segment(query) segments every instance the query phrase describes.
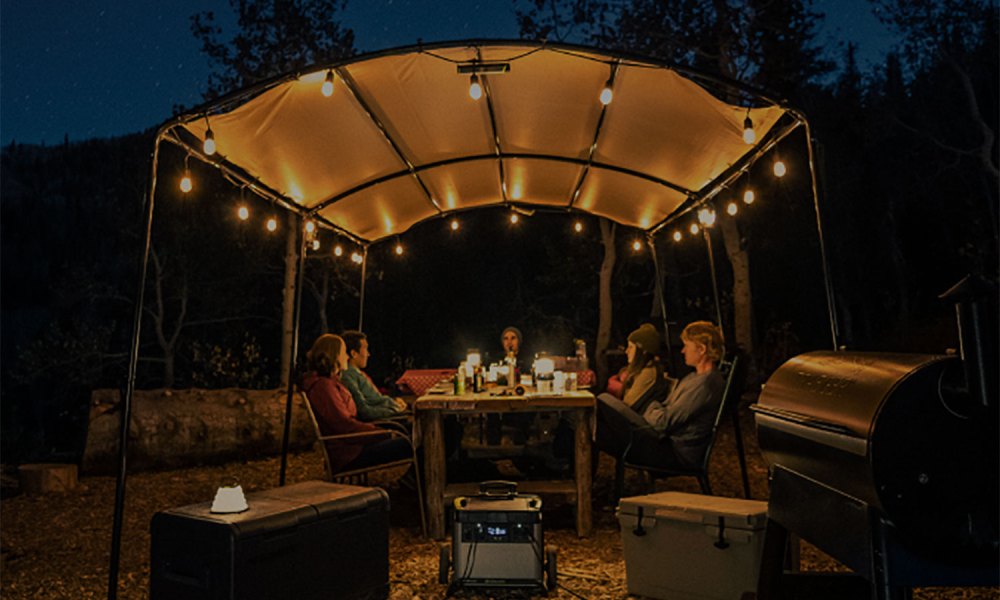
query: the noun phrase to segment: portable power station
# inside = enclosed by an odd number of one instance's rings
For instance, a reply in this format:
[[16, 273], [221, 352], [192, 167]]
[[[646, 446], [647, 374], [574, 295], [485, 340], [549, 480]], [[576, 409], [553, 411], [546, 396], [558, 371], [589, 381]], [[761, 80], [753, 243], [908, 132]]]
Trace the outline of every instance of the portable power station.
[[[544, 547], [541, 510], [542, 502], [538, 496], [517, 494], [517, 483], [505, 481], [481, 482], [478, 496], [455, 498], [452, 537], [451, 545], [443, 544], [440, 549], [439, 583], [450, 583], [449, 594], [456, 586], [477, 587], [534, 588], [552, 591], [556, 586], [556, 549]], [[449, 581], [449, 566], [453, 576]]]

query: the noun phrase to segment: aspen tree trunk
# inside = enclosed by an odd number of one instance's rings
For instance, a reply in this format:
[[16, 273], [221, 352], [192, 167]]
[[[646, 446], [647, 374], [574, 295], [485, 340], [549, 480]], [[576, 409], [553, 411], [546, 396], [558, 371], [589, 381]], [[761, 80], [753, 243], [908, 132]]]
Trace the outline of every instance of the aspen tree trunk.
[[282, 315], [281, 360], [280, 369], [280, 382], [282, 386], [287, 385], [290, 375], [290, 367], [289, 363], [292, 351], [294, 322], [293, 317], [296, 292], [295, 288], [298, 259], [298, 220], [294, 214], [289, 213], [288, 220], [285, 260], [285, 274], [283, 292]]
[[616, 227], [614, 223], [606, 219], [600, 219], [600, 224], [602, 243], [604, 247], [604, 255], [599, 273], [599, 319], [595, 349], [595, 361], [597, 369], [597, 378], [600, 383], [606, 381], [608, 374], [608, 364], [605, 352], [610, 344], [613, 310], [611, 290], [611, 281], [616, 260], [615, 233]]
[[752, 354], [754, 348], [753, 335], [753, 320], [752, 297], [750, 282], [749, 256], [739, 230], [737, 222], [733, 219], [724, 217], [717, 220], [723, 235], [723, 240], [727, 256], [732, 266], [733, 278], [733, 339], [726, 340], [730, 343], [734, 342], [742, 347], [747, 354]]

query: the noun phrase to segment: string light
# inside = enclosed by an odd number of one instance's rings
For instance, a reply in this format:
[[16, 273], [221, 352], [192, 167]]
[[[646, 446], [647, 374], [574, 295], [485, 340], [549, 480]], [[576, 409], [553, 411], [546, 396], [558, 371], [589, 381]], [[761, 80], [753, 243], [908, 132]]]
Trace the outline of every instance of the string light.
[[242, 221], [248, 220], [249, 216], [249, 208], [245, 205], [239, 205], [237, 212], [238, 218]]
[[744, 193], [743, 198], [743, 202], [748, 205], [752, 204], [755, 200], [755, 194], [753, 190], [747, 189]]
[[787, 171], [785, 163], [779, 159], [776, 159], [773, 166], [773, 171], [775, 176], [780, 178], [784, 176]]
[[474, 100], [479, 100], [482, 96], [482, 92], [483, 92], [478, 75], [473, 73], [470, 79], [469, 96]]
[[456, 231], [459, 229], [459, 222], [457, 218], [453, 218], [450, 222], [450, 226], [451, 230]]
[[716, 215], [714, 211], [707, 208], [701, 208], [698, 213], [698, 219], [700, 223], [706, 227], [712, 227], [716, 220]]
[[363, 262], [363, 258], [361, 254], [357, 252], [353, 252], [351, 255], [351, 260], [355, 263], [360, 264]]
[[682, 234], [679, 230], [675, 230], [673, 233], [673, 238], [675, 242], [680, 242], [683, 238]]
[[271, 232], [276, 231], [277, 227], [277, 222], [276, 218], [272, 217], [267, 220], [266, 225], [267, 230]]
[[689, 230], [692, 235], [696, 235], [700, 232], [700, 228], [697, 223], [692, 223], [689, 228]]
[[315, 222], [311, 220], [307, 220], [304, 225], [304, 229], [307, 234], [314, 234], [316, 227]]
[[609, 78], [600, 93], [599, 97], [601, 104], [605, 106], [609, 105], [612, 101], [613, 97], [612, 82], [610, 78]]
[[337, 244], [334, 248], [333, 252], [336, 257], [341, 257], [343, 254], [343, 249], [341, 245]]
[[580, 233], [583, 229], [583, 225], [581, 221], [576, 221], [574, 224], [574, 228], [575, 232]]
[[641, 250], [641, 242], [637, 239], [633, 241], [632, 246], [633, 251], [637, 252]]
[[511, 224], [517, 224], [519, 221], [519, 216], [516, 212], [512, 212], [510, 216], [510, 220]]
[[317, 237], [312, 240], [312, 250], [317, 251], [320, 249], [321, 245], [319, 238]]
[[324, 83], [322, 85], [321, 90], [322, 94], [326, 97], [331, 97], [333, 93], [334, 89], [334, 75], [332, 69], [327, 71]]
[[738, 207], [736, 202], [730, 202], [727, 206], [727, 213], [732, 216], [735, 216], [738, 212]]
[[756, 142], [756, 134], [754, 129], [752, 120], [749, 115], [749, 107], [747, 110], [747, 115], [744, 121], [743, 140], [746, 144], [751, 145]]
[[180, 181], [179, 186], [180, 190], [184, 193], [188, 193], [193, 189], [193, 185], [191, 177], [189, 170], [186, 167]]
[[213, 132], [210, 125], [206, 131], [204, 140], [203, 145], [203, 150], [206, 155], [210, 156], [214, 154], [217, 150]]
[[397, 243], [394, 250], [397, 255], [402, 255], [404, 251], [403, 246], [398, 241]]

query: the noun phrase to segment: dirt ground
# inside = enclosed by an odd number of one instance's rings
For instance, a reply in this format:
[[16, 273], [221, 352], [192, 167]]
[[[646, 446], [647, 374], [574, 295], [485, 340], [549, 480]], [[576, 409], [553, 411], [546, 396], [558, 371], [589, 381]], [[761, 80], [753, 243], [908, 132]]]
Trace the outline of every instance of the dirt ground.
[[[33, 496], [18, 493], [15, 470], [5, 466], [0, 514], [0, 595], [5, 600], [50, 598], [81, 599], [106, 597], [115, 487], [113, 477], [83, 477], [76, 492]], [[150, 519], [157, 511], [211, 500], [217, 487], [235, 476], [247, 492], [275, 487], [279, 479], [279, 458], [169, 471], [130, 474], [128, 478], [119, 583], [119, 599], [148, 599], [150, 539]], [[603, 455], [594, 487], [594, 534], [586, 539], [576, 538], [571, 508], [548, 503], [544, 518], [546, 544], [558, 546], [559, 589], [548, 597], [623, 598], [627, 596], [622, 543], [611, 501], [613, 470], [611, 459]], [[371, 478], [369, 484], [385, 486], [391, 498], [390, 573], [393, 600], [444, 598], [447, 587], [438, 583], [438, 543], [421, 538], [414, 493], [398, 483], [399, 472]], [[709, 474], [716, 495], [738, 497], [742, 495], [732, 429], [727, 425], [720, 431]], [[751, 417], [745, 414], [743, 429], [747, 444], [753, 497], [767, 499], [766, 467], [757, 449]], [[324, 468], [319, 452], [309, 452], [289, 457], [288, 483], [324, 478]], [[1000, 588], [929, 588], [915, 590], [914, 599], [1000, 598]], [[806, 543], [802, 547], [803, 570], [830, 571], [844, 568]], [[658, 482], [656, 490], [699, 491], [692, 478], [675, 478]], [[645, 483], [636, 472], [628, 472], [626, 495], [645, 493]], [[512, 597], [505, 592], [479, 596], [463, 591], [458, 597]]]

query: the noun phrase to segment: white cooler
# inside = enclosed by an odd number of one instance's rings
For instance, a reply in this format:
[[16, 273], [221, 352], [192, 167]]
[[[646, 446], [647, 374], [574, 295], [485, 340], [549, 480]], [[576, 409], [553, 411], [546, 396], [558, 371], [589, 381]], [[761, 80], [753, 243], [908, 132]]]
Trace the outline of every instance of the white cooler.
[[673, 492], [665, 492], [649, 495], [625, 498], [620, 501], [617, 512], [624, 546], [628, 593], [635, 595], [666, 600], [697, 600], [714, 599], [739, 600], [744, 593], [756, 591], [767, 509], [767, 502]]

